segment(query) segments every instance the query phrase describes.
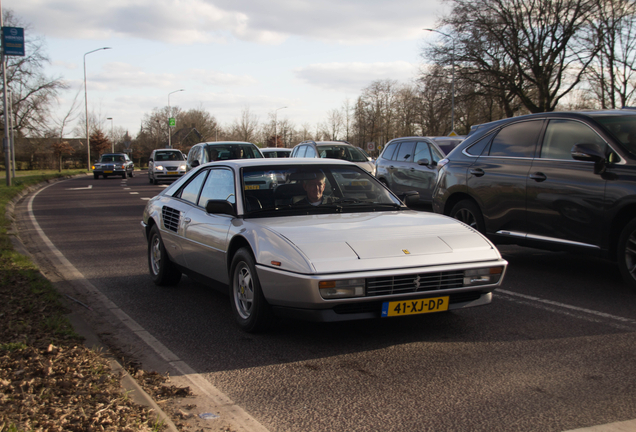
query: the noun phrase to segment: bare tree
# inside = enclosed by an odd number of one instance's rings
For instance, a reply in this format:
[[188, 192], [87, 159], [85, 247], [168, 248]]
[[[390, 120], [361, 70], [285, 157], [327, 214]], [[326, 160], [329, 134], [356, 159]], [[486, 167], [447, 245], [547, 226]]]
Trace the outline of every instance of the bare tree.
[[[57, 97], [59, 91], [68, 87], [60, 78], [52, 78], [45, 75], [44, 66], [50, 62], [44, 50], [44, 38], [26, 38], [25, 43], [25, 57], [11, 56], [7, 57], [7, 85], [13, 95], [13, 113], [14, 125], [20, 135], [37, 137], [46, 134], [49, 129], [49, 122], [52, 117], [51, 108]], [[27, 35], [32, 33], [28, 31], [31, 27], [25, 24], [9, 10], [5, 9], [3, 13], [4, 25], [10, 27], [24, 27]]]
[[258, 121], [258, 117], [250, 112], [249, 106], [247, 106], [242, 109], [240, 118], [234, 121], [234, 123], [231, 128], [231, 134], [234, 140], [250, 142], [255, 142], [259, 124]]
[[591, 28], [585, 40], [590, 47], [598, 47], [599, 51], [594, 62], [588, 70], [588, 79], [590, 83], [590, 91], [595, 94], [600, 102], [601, 108], [618, 108], [629, 105], [636, 90], [636, 5], [633, 1], [617, 0], [597, 0], [598, 13], [591, 17]]
[[[460, 68], [478, 77], [484, 86], [499, 93], [500, 101], [505, 102], [517, 98], [529, 112], [553, 111], [561, 99], [576, 87], [581, 81], [596, 52], [581, 44], [579, 39], [597, 8], [595, 0], [451, 0], [451, 12], [441, 21], [441, 25], [450, 28], [449, 37], [445, 42], [445, 51], [453, 55]], [[508, 116], [512, 112], [510, 107], [505, 107]]]

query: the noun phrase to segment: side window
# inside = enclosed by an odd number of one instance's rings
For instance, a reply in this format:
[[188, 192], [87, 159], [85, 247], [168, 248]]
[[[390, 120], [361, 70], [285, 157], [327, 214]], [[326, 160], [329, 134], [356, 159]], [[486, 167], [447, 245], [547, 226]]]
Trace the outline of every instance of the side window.
[[407, 161], [412, 160], [413, 153], [415, 142], [402, 142], [398, 150], [394, 160], [398, 162], [403, 162]]
[[472, 145], [465, 149], [465, 152], [473, 156], [479, 156], [483, 153], [485, 148], [486, 148], [490, 141], [490, 137], [485, 137], [485, 138]]
[[397, 141], [396, 143], [391, 143], [385, 150], [382, 154], [382, 159], [391, 160], [394, 153], [398, 145]]
[[200, 152], [201, 148], [200, 146], [196, 146], [192, 148], [189, 154], [188, 161], [188, 162], [190, 165], [196, 160], [198, 160], [198, 153]]
[[535, 147], [537, 140], [543, 121], [527, 121], [510, 125], [501, 129], [493, 139], [489, 156], [524, 158], [533, 158]]
[[196, 204], [198, 199], [199, 193], [208, 171], [200, 171], [182, 190], [180, 196], [184, 200]]
[[436, 162], [436, 163], [440, 161], [440, 160], [444, 158], [444, 156], [434, 145], [430, 145], [430, 148], [432, 156], [432, 161]]
[[414, 153], [413, 161], [416, 162], [423, 159], [427, 159], [430, 163], [431, 159], [431, 156], [428, 144], [427, 142], [420, 141], [422, 142], [417, 142]]
[[296, 157], [305, 157], [305, 154], [307, 146], [303, 145], [298, 148], [298, 153], [297, 151]]
[[574, 145], [583, 143], [594, 144], [599, 144], [601, 148], [605, 148], [605, 143], [598, 134], [593, 131], [590, 127], [578, 121], [566, 120], [550, 120], [547, 127], [541, 150], [540, 158], [567, 160], [572, 160], [571, 154], [571, 150]]
[[226, 200], [232, 203], [236, 203], [234, 184], [234, 177], [232, 171], [225, 169], [211, 169], [201, 193], [198, 203], [199, 207], [205, 207], [208, 200]]
[[312, 146], [307, 146], [305, 157], [310, 158], [315, 158], [316, 156], [316, 152]]

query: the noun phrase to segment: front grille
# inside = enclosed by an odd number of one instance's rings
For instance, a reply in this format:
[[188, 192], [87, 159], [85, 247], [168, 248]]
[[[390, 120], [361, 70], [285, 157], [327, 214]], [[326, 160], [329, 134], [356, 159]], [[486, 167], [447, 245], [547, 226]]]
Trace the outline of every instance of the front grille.
[[446, 272], [425, 273], [406, 275], [371, 278], [367, 278], [367, 296], [377, 296], [434, 291], [444, 289], [459, 288], [463, 286], [463, 271], [450, 271]]
[[166, 206], [162, 207], [162, 216], [164, 228], [172, 231], [177, 232], [179, 224], [180, 216], [180, 211]]
[[[334, 307], [333, 309], [335, 313], [340, 314], [374, 313], [379, 317], [382, 310], [383, 301], [369, 301], [369, 302], [341, 304]], [[449, 304], [463, 303], [478, 300], [483, 293], [471, 291], [473, 292], [467, 292], [451, 294], [449, 296]]]
[[176, 171], [178, 170], [178, 166], [167, 166], [165, 167], [167, 171]]

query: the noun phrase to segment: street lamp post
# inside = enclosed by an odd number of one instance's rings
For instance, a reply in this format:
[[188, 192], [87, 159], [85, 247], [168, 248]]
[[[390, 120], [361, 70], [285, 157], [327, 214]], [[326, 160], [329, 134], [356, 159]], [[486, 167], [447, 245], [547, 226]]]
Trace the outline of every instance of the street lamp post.
[[109, 117], [106, 119], [111, 121], [111, 152], [114, 153], [114, 139], [113, 122], [113, 118], [111, 117]]
[[442, 35], [451, 39], [452, 45], [451, 63], [452, 65], [452, 99], [451, 122], [451, 130], [453, 134], [455, 130], [454, 127], [454, 119], [455, 105], [454, 101], [455, 97], [455, 41], [453, 37], [448, 34], [435, 29], [425, 28], [424, 30], [438, 33]]
[[276, 148], [278, 143], [277, 136], [277, 111], [283, 109], [287, 108], [287, 106], [283, 106], [285, 107], [281, 107], [275, 110], [275, 114], [274, 129], [274, 134], [275, 146]]
[[88, 113], [87, 92], [86, 67], [86, 56], [97, 51], [103, 50], [112, 49], [111, 47], [103, 47], [88, 52], [84, 54], [84, 60], [83, 64], [84, 72], [84, 79], [85, 101], [85, 105], [86, 127], [87, 153], [87, 170], [91, 171], [90, 170], [91, 165], [90, 152], [90, 148], [89, 125]]
[[169, 138], [168, 148], [172, 148], [171, 143], [170, 119], [171, 114], [170, 99], [170, 95], [174, 93], [184, 91], [184, 89], [179, 89], [168, 94], [168, 117], [169, 115], [168, 122], [168, 140]]

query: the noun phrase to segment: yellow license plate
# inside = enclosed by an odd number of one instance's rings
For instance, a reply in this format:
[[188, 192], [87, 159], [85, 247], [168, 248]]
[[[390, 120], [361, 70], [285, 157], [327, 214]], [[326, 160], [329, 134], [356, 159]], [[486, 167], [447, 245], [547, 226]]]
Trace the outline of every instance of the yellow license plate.
[[166, 175], [177, 175], [178, 173], [179, 172], [170, 171], [166, 173], [168, 174]]
[[260, 185], [245, 185], [245, 190], [258, 190], [260, 189]]
[[449, 306], [449, 296], [444, 297], [410, 300], [388, 302], [384, 302], [382, 306], [382, 317], [401, 316], [446, 311], [447, 311]]
[[109, 174], [114, 172], [111, 170], [107, 170], [103, 172], [106, 174]]

